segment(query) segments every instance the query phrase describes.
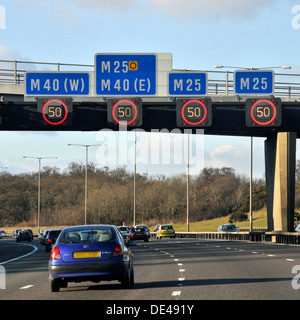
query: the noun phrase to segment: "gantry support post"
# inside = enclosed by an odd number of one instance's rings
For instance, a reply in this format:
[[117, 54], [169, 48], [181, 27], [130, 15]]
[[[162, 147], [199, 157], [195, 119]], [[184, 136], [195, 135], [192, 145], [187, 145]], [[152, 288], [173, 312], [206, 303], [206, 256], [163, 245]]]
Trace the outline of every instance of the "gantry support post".
[[295, 182], [296, 143], [296, 133], [292, 132], [279, 132], [265, 139], [265, 157], [266, 179], [267, 201], [267, 209], [268, 231], [278, 231], [289, 232], [293, 231], [294, 221]]

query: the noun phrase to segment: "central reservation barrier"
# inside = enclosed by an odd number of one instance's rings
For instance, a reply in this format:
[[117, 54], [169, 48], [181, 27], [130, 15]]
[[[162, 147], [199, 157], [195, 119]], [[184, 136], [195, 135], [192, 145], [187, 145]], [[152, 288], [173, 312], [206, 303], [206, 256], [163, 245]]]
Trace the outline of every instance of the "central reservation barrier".
[[[233, 240], [237, 241], [242, 240], [242, 241], [261, 242], [271, 242], [285, 244], [293, 244], [300, 245], [300, 233], [294, 232], [269, 231], [249, 232], [242, 231], [244, 232], [176, 232], [176, 238], [204, 239], [213, 240]], [[152, 232], [150, 237], [154, 238], [156, 237], [156, 233]]]

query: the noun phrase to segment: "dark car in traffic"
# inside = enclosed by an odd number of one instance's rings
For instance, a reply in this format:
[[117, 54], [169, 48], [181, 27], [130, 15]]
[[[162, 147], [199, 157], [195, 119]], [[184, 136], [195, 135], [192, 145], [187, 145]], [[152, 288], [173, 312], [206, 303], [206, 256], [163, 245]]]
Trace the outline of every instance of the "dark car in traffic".
[[122, 235], [118, 232], [116, 227], [111, 225], [84, 225], [65, 228], [59, 236], [52, 250], [49, 265], [51, 291], [56, 292], [63, 288], [67, 287], [69, 282], [74, 282], [91, 281], [96, 283], [102, 281], [118, 280], [124, 288], [129, 288], [134, 282], [133, 254], [124, 242]]
[[49, 230], [49, 231], [46, 236], [44, 242], [45, 240], [45, 250], [46, 252], [50, 252], [52, 249], [58, 237], [62, 230], [60, 229], [52, 229], [54, 230]]
[[13, 231], [12, 238], [15, 239], [16, 239], [17, 236], [20, 231], [22, 231], [22, 229], [16, 229]]
[[121, 234], [124, 240], [127, 245], [129, 244], [129, 234], [130, 228], [127, 226], [117, 226], [117, 228]]
[[31, 239], [32, 241], [34, 238], [33, 231], [30, 229], [22, 229], [22, 231], [26, 231], [30, 233]]
[[222, 225], [219, 226], [217, 231], [220, 232], [239, 232], [239, 228], [234, 224], [231, 223]]
[[49, 232], [49, 230], [44, 230], [39, 234], [41, 235], [40, 239], [40, 243], [43, 245], [45, 245], [45, 240]]
[[136, 225], [135, 228], [144, 228], [146, 233], [148, 237], [149, 239], [150, 237], [150, 230], [148, 226], [146, 225]]
[[32, 238], [31, 239], [31, 234], [27, 231], [19, 231], [16, 237], [16, 242], [25, 241], [31, 242]]
[[149, 241], [149, 235], [147, 230], [143, 227], [131, 227], [129, 233], [129, 239], [130, 241], [143, 240], [146, 242]]

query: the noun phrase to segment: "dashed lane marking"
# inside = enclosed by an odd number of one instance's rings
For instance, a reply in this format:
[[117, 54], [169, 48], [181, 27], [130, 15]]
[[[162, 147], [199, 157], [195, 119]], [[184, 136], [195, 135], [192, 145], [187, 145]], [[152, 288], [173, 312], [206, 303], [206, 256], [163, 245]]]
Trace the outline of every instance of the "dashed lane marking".
[[33, 287], [35, 285], [29, 285], [25, 286], [20, 288], [21, 289], [27, 289]]

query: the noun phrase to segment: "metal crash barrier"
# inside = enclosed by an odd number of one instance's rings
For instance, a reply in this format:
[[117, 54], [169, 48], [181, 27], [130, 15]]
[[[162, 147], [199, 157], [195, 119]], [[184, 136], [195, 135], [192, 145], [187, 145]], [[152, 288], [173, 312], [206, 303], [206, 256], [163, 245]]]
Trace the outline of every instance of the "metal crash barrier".
[[[270, 242], [286, 244], [300, 244], [300, 233], [293, 232], [267, 231], [265, 232], [176, 232], [176, 238], [182, 238], [180, 239], [187, 238], [193, 239], [224, 240], [238, 240], [256, 242]], [[151, 232], [151, 238], [155, 238], [157, 233]]]

